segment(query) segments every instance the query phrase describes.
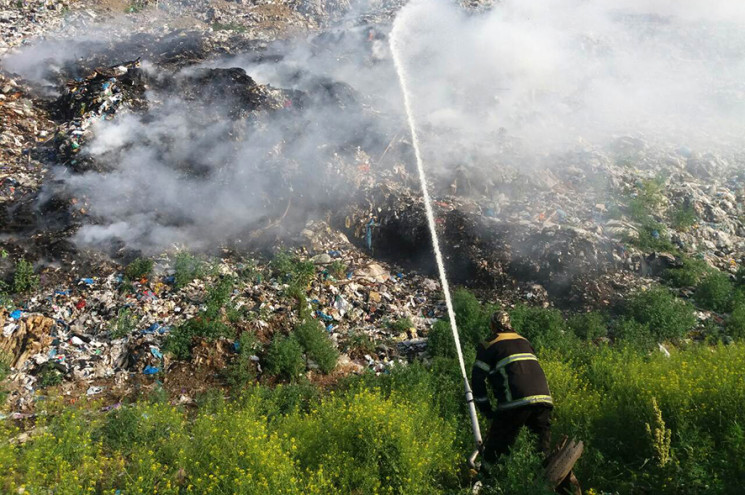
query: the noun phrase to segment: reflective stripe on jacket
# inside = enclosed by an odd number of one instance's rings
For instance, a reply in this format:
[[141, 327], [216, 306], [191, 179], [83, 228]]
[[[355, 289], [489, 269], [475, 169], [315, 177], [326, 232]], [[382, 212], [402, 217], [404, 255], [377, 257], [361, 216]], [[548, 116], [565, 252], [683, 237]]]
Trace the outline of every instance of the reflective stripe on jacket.
[[546, 378], [533, 349], [528, 340], [514, 332], [497, 333], [492, 340], [482, 343], [479, 347], [472, 372], [474, 400], [476, 404], [483, 413], [488, 415], [492, 412], [487, 393], [487, 380], [497, 400], [497, 410], [504, 410], [534, 404], [553, 404]]

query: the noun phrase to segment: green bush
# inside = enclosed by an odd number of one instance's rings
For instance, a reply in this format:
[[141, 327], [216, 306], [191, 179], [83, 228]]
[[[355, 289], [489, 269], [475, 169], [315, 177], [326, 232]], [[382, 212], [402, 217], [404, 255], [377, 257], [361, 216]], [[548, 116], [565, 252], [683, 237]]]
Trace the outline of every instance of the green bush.
[[670, 215], [671, 223], [672, 227], [680, 231], [684, 231], [696, 224], [698, 220], [695, 210], [690, 203], [685, 203], [673, 209]]
[[729, 312], [732, 308], [734, 293], [734, 286], [728, 274], [718, 271], [713, 271], [706, 276], [698, 283], [694, 296], [696, 303], [702, 307], [709, 310], [719, 312]]
[[366, 354], [370, 354], [374, 353], [376, 345], [370, 336], [362, 331], [358, 331], [349, 334], [347, 341], [346, 351], [345, 352], [354, 358], [361, 358]]
[[555, 309], [528, 306], [523, 304], [518, 304], [511, 313], [511, 319], [513, 328], [519, 333], [528, 339], [536, 348], [543, 347], [547, 348], [556, 347], [560, 347], [570, 341], [570, 335], [566, 330], [566, 324], [561, 312]]
[[110, 321], [109, 326], [109, 334], [112, 339], [119, 339], [127, 336], [136, 329], [137, 321], [131, 309], [127, 307], [123, 307], [118, 310], [116, 318]]
[[314, 361], [322, 372], [327, 374], [335, 368], [339, 354], [334, 344], [328, 336], [322, 325], [316, 320], [309, 318], [299, 324], [295, 329], [294, 334], [300, 344], [304, 349], [308, 357]]
[[691, 287], [695, 286], [708, 274], [715, 270], [705, 260], [683, 257], [681, 267], [668, 269], [663, 273], [663, 279], [669, 284], [674, 287]]
[[614, 322], [613, 329], [613, 335], [616, 342], [620, 344], [629, 346], [636, 349], [647, 351], [652, 350], [657, 344], [655, 337], [650, 329], [649, 324], [641, 323], [635, 319], [622, 317]]
[[279, 376], [291, 380], [296, 380], [299, 374], [305, 370], [305, 363], [303, 357], [303, 350], [298, 340], [292, 335], [286, 337], [276, 333], [267, 351], [266, 358], [266, 370], [270, 375]]
[[255, 334], [250, 332], [243, 332], [238, 341], [238, 354], [236, 358], [226, 369], [224, 373], [227, 383], [234, 389], [239, 389], [256, 379], [256, 365], [251, 359], [261, 348], [261, 344]]
[[409, 317], [399, 319], [394, 322], [390, 323], [391, 330], [398, 334], [404, 333], [415, 327], [415, 326]]
[[177, 359], [186, 360], [190, 359], [193, 340], [196, 337], [203, 337], [212, 342], [221, 337], [230, 337], [234, 336], [234, 330], [223, 322], [222, 309], [229, 300], [233, 290], [234, 280], [228, 276], [218, 280], [214, 285], [209, 288], [205, 301], [205, 307], [198, 315], [173, 329], [166, 341], [165, 346], [166, 351], [171, 352]]
[[32, 264], [23, 259], [18, 261], [15, 268], [13, 283], [13, 292], [19, 294], [25, 293], [36, 289], [39, 285], [40, 278], [38, 275], [34, 275], [34, 269]]
[[580, 338], [586, 340], [594, 340], [606, 336], [608, 332], [606, 318], [602, 314], [595, 312], [589, 312], [572, 316], [568, 321], [569, 328]]
[[174, 285], [176, 289], [182, 288], [194, 280], [206, 276], [206, 263], [199, 258], [185, 251], [181, 251], [176, 254], [174, 262]]
[[279, 251], [274, 257], [270, 263], [270, 267], [276, 277], [289, 281], [294, 281], [299, 287], [307, 287], [315, 275], [315, 265], [310, 261], [303, 261], [298, 257], [283, 251]]
[[37, 383], [40, 388], [44, 388], [61, 384], [63, 380], [63, 376], [61, 372], [55, 368], [51, 366], [43, 366], [37, 376]]
[[537, 439], [527, 429], [523, 428], [508, 455], [502, 457], [501, 461], [491, 469], [483, 490], [484, 495], [550, 495], [555, 493], [548, 484], [542, 464], [543, 459], [541, 454], [536, 449]]
[[738, 304], [732, 312], [727, 322], [726, 329], [729, 336], [736, 339], [741, 339], [745, 338], [745, 304]]
[[129, 281], [137, 281], [147, 277], [151, 274], [154, 264], [153, 260], [146, 258], [137, 258], [126, 266], [124, 270], [124, 278]]
[[330, 264], [328, 268], [328, 272], [337, 279], [341, 279], [345, 277], [348, 268], [346, 264], [340, 260], [335, 260]]
[[[465, 289], [458, 289], [453, 294], [453, 303], [456, 314], [456, 323], [458, 327], [460, 341], [466, 363], [472, 364], [475, 359], [477, 346], [489, 336], [491, 332], [489, 323], [491, 316], [498, 308], [495, 306], [486, 304], [482, 305], [474, 295]], [[435, 323], [429, 332], [427, 347], [429, 354], [434, 356], [454, 358], [456, 356], [455, 345], [449, 323], [445, 319]]]
[[691, 330], [695, 327], [697, 321], [691, 304], [676, 297], [667, 289], [660, 287], [645, 291], [641, 291], [633, 295], [628, 301], [624, 312], [628, 318], [632, 318], [643, 325], [647, 325], [655, 338], [662, 340], [669, 340], [682, 339]]

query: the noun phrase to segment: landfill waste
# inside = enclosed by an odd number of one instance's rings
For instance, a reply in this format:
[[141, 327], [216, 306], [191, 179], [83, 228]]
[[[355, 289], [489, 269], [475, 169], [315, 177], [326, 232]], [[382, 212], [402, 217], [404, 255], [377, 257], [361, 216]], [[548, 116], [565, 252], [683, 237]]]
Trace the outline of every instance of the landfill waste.
[[[40, 288], [2, 299], [0, 349], [12, 362], [8, 383], [10, 415], [30, 415], [51, 386], [69, 400], [90, 395], [112, 408], [141, 387], [163, 386], [185, 404], [240, 356], [240, 335], [251, 331], [265, 348], [276, 334], [287, 334], [302, 318], [289, 281], [271, 269], [271, 255], [280, 245], [314, 267], [307, 290], [308, 311], [342, 354], [334, 373], [385, 372], [398, 363], [426, 354], [428, 330], [445, 313], [408, 135], [389, 95], [376, 95], [378, 79], [393, 78], [386, 46], [391, 20], [404, 1], [379, 2], [362, 12], [346, 1], [166, 2], [128, 4], [115, 12], [81, 1], [24, 1], [15, 7], [9, 1], [0, 6], [2, 29], [0, 85], [0, 282], [10, 287], [18, 260], [29, 260], [40, 277]], [[603, 146], [580, 142], [570, 151], [527, 160], [519, 143], [500, 134], [495, 155], [432, 171], [430, 183], [436, 225], [447, 271], [454, 285], [465, 284], [506, 307], [519, 303], [566, 309], [606, 309], [653, 281], [687, 254], [734, 276], [745, 252], [745, 178], [741, 153], [671, 147], [639, 132]], [[200, 156], [184, 157], [172, 152], [183, 142], [150, 127], [177, 98], [195, 136], [216, 122], [226, 163], [238, 163], [247, 136], [261, 135], [270, 160], [241, 164], [243, 173], [272, 176], [281, 187], [260, 191], [255, 218], [230, 223], [230, 235], [198, 247], [219, 259], [218, 270], [177, 284], [173, 241], [146, 252], [115, 234], [94, 248], [80, 244], [78, 235], [86, 226], [114, 230], [117, 224], [95, 210], [94, 191], [70, 189], [70, 178], [108, 173], [132, 154], [132, 143], [112, 145], [100, 154], [90, 149], [105, 123], [134, 122], [151, 152], [204, 187]], [[192, 339], [189, 359], [176, 359], [166, 344], [176, 329], [205, 310], [207, 294], [222, 276], [236, 277], [228, 305], [241, 317], [230, 327], [235, 335]], [[330, 117], [352, 115], [359, 126], [342, 139], [286, 155], [289, 144], [309, 133], [330, 127]], [[202, 234], [220, 215], [200, 224], [170, 211], [159, 196], [139, 212], [159, 226]], [[141, 255], [154, 259], [153, 273], [141, 279], [125, 280], [123, 267]], [[303, 39], [303, 54], [317, 63], [312, 71], [295, 63], [291, 37]], [[258, 349], [247, 357], [260, 380], [266, 379], [266, 355]], [[342, 77], [336, 66], [350, 66], [365, 77], [357, 86]], [[713, 312], [699, 312], [700, 325], [717, 317]], [[235, 193], [242, 203], [256, 199], [239, 188]], [[408, 318], [412, 327], [403, 329], [393, 324]], [[312, 159], [312, 173], [298, 165]], [[113, 16], [119, 20], [103, 34]]]

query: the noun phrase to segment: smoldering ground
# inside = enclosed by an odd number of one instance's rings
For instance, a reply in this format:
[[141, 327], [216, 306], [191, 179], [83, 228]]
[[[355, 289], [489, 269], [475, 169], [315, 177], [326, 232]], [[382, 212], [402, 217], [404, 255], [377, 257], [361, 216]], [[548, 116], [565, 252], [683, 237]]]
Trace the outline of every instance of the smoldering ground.
[[[559, 163], [555, 157], [571, 150], [602, 148], [619, 136], [638, 136], [650, 145], [674, 152], [681, 147], [726, 153], [738, 152], [745, 119], [744, 9], [722, 0], [701, 8], [697, 2], [599, 2], [538, 0], [533, 2], [503, 1], [484, 13], [472, 14], [451, 2], [414, 1], [399, 13], [395, 24], [427, 168], [433, 179], [452, 176], [454, 170], [489, 178], [506, 165], [522, 170]], [[103, 165], [98, 170], [75, 174], [61, 168], [55, 173], [71, 194], [85, 199], [93, 221], [81, 228], [76, 239], [85, 244], [98, 244], [116, 237], [139, 248], [158, 249], [176, 242], [196, 246], [214, 245], [256, 231], [280, 218], [284, 232], [298, 232], [307, 219], [342, 206], [360, 187], [354, 173], [359, 166], [369, 166], [394, 135], [406, 135], [399, 85], [387, 52], [388, 26], [365, 26], [354, 29], [332, 29], [323, 34], [270, 46], [264, 54], [213, 60], [175, 74], [155, 65], [148, 74], [152, 81], [145, 112], [119, 113], [113, 120], [98, 122], [84, 153]], [[275, 94], [274, 108], [249, 108], [212, 84], [185, 99], [182, 82], [201, 69], [239, 67], [258, 82], [287, 90]], [[165, 76], [168, 84], [154, 83]]]

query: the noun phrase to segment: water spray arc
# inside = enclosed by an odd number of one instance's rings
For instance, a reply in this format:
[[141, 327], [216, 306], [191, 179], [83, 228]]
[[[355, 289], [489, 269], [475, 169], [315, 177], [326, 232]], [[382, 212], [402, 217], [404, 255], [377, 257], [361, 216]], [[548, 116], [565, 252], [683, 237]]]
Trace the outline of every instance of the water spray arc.
[[449, 320], [455, 343], [459, 363], [464, 383], [465, 395], [472, 426], [476, 450], [468, 459], [469, 464], [472, 468], [482, 442], [481, 433], [475, 406], [462, 352], [450, 290], [438, 237], [424, 168], [414, 116], [412, 110], [405, 69], [402, 63], [399, 46], [402, 23], [400, 16], [395, 21], [390, 37], [390, 49], [402, 92], [405, 110], [411, 134], [421, 188], [438, 271], [444, 294]]

